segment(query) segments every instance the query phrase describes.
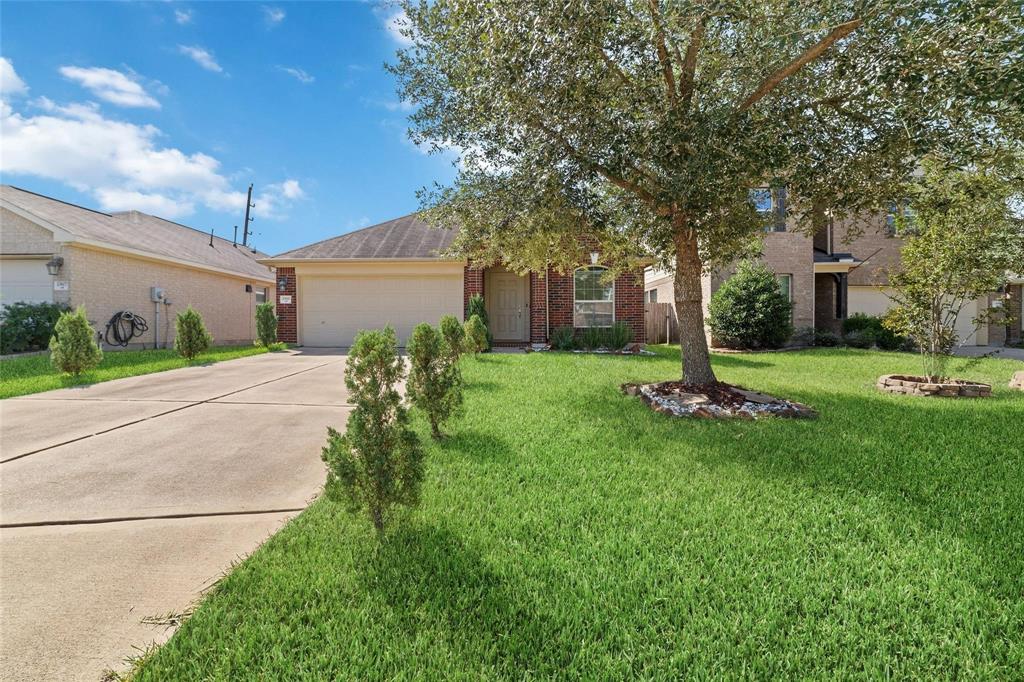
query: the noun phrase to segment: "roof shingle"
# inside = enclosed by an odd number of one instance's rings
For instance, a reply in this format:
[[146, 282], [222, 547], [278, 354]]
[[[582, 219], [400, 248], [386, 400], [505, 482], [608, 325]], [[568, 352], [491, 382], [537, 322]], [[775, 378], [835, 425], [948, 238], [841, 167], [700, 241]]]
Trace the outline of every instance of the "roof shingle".
[[288, 251], [274, 256], [273, 260], [311, 259], [441, 259], [440, 254], [450, 246], [456, 234], [456, 230], [431, 227], [414, 214], [402, 217]]

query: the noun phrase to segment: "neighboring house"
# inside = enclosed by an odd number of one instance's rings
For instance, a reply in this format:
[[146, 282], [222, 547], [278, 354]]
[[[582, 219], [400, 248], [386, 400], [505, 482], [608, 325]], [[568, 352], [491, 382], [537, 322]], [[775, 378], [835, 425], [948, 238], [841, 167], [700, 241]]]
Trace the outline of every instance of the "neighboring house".
[[[88, 318], [101, 334], [113, 314], [126, 311], [142, 316], [149, 323], [148, 333], [133, 340], [131, 347], [169, 346], [174, 342], [174, 316], [189, 305], [201, 312], [215, 343], [247, 343], [255, 337], [254, 313], [256, 304], [266, 299], [275, 279], [271, 270], [255, 260], [264, 255], [189, 227], [136, 211], [107, 214], [3, 184], [0, 188], [0, 303], [52, 301], [86, 308]], [[162, 291], [163, 301], [154, 301], [154, 288]]]
[[[765, 215], [767, 224], [761, 259], [776, 274], [781, 288], [793, 304], [793, 324], [795, 329], [808, 328], [838, 332], [843, 319], [855, 313], [881, 315], [892, 305], [886, 294], [888, 284], [887, 270], [898, 265], [902, 239], [897, 236], [892, 215], [864, 216], [832, 221], [827, 227], [811, 236], [794, 231], [793, 219], [785, 214], [785, 191], [762, 190], [761, 202], [755, 194], [755, 201]], [[958, 318], [957, 329], [963, 345], [998, 345], [1020, 339], [1021, 280], [1012, 278], [1005, 290], [968, 303]], [[671, 272], [648, 270], [645, 274], [645, 300], [649, 302], [673, 302], [673, 284]], [[973, 321], [980, 309], [987, 309], [995, 301], [1001, 302], [1017, 321], [1006, 324], [983, 325], [975, 332]], [[711, 296], [735, 270], [730, 266], [703, 277], [705, 316]], [[851, 229], [858, 235], [848, 240]]]
[[502, 267], [475, 268], [464, 260], [439, 256], [451, 244], [456, 232], [430, 227], [413, 214], [260, 260], [276, 269], [280, 340], [310, 346], [350, 346], [358, 330], [392, 326], [403, 346], [417, 323], [435, 323], [447, 313], [464, 319], [469, 298], [475, 294], [483, 295], [496, 345], [514, 346], [546, 344], [551, 331], [560, 327], [609, 326], [618, 320], [631, 325], [636, 343], [644, 341], [644, 311], [642, 275], [639, 271], [620, 275], [612, 282], [604, 282], [599, 254], [592, 254], [574, 273], [562, 274], [551, 270], [543, 276], [536, 272], [521, 276]]

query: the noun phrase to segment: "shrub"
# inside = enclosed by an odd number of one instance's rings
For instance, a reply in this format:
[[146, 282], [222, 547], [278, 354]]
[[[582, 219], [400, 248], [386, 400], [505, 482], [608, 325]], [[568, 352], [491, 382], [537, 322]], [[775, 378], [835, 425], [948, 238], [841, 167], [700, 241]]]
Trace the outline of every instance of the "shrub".
[[176, 320], [176, 334], [174, 344], [175, 348], [181, 356], [188, 360], [192, 360], [207, 349], [213, 339], [205, 328], [201, 314], [190, 306], [178, 314]]
[[551, 347], [557, 350], [566, 351], [573, 350], [576, 346], [575, 333], [573, 327], [567, 326], [556, 327], [551, 333], [550, 338], [550, 343]]
[[87, 319], [84, 307], [80, 306], [73, 312], [62, 312], [54, 327], [54, 333], [49, 342], [52, 365], [59, 371], [77, 376], [83, 372], [96, 366], [102, 361], [103, 354], [96, 341], [96, 334]]
[[349, 416], [344, 436], [332, 428], [328, 428], [328, 444], [322, 450], [322, 458], [328, 468], [325, 492], [329, 499], [344, 499], [351, 514], [366, 511], [378, 533], [382, 533], [398, 505], [415, 506], [419, 502], [423, 471], [423, 452], [418, 439], [408, 426], [408, 416], [395, 385], [403, 378], [403, 363], [397, 352], [397, 342], [394, 331], [389, 327], [383, 330], [363, 331], [358, 334], [349, 353], [345, 369], [345, 384], [355, 406]]
[[883, 350], [891, 351], [907, 349], [910, 340], [899, 335], [884, 325], [884, 318], [879, 316], [872, 316], [861, 313], [856, 313], [843, 321], [842, 327], [844, 334], [859, 333], [870, 337], [871, 341]]
[[66, 305], [46, 302], [40, 303], [17, 302], [4, 306], [0, 315], [0, 354], [6, 354], [40, 350], [46, 348], [50, 338], [54, 333], [54, 328], [62, 313], [70, 310]]
[[868, 330], [864, 329], [849, 332], [842, 337], [845, 344], [853, 348], [868, 349], [873, 347], [875, 340], [873, 334]]
[[608, 343], [608, 332], [605, 328], [591, 327], [587, 327], [582, 330], [579, 336], [578, 341], [581, 348], [588, 351], [596, 350], [603, 347], [607, 347]]
[[456, 413], [462, 402], [462, 378], [458, 366], [445, 350], [445, 341], [439, 332], [427, 323], [416, 325], [407, 347], [410, 364], [410, 370], [407, 392], [412, 404], [426, 414], [430, 422], [432, 437], [439, 440], [442, 436], [439, 426]]
[[457, 361], [460, 356], [466, 349], [466, 336], [463, 327], [455, 317], [450, 315], [445, 315], [440, 320], [439, 327], [445, 346], [446, 351], [451, 355], [453, 361]]
[[764, 265], [748, 261], [739, 263], [737, 272], [724, 283], [713, 295], [710, 302], [708, 324], [715, 339], [726, 347], [743, 349], [774, 348], [782, 346], [792, 335], [792, 305], [783, 294], [773, 272]]
[[465, 335], [467, 343], [467, 348], [474, 353], [479, 353], [487, 350], [487, 330], [479, 316], [474, 314], [465, 322]]
[[265, 302], [258, 305], [256, 309], [256, 320], [257, 334], [260, 344], [265, 347], [269, 348], [274, 345], [277, 340], [277, 335], [278, 319], [275, 314], [273, 304], [269, 302]]
[[620, 350], [632, 342], [633, 338], [633, 332], [631, 327], [623, 321], [616, 321], [608, 331], [606, 338], [607, 338], [608, 347], [612, 350]]
[[487, 345], [485, 350], [490, 350], [493, 344], [493, 337], [489, 327], [489, 320], [484, 300], [480, 294], [475, 294], [468, 300], [467, 313], [470, 318], [475, 315], [479, 317], [485, 328]]
[[841, 341], [839, 335], [831, 331], [815, 330], [813, 337], [813, 345], [823, 347], [835, 347], [840, 345]]

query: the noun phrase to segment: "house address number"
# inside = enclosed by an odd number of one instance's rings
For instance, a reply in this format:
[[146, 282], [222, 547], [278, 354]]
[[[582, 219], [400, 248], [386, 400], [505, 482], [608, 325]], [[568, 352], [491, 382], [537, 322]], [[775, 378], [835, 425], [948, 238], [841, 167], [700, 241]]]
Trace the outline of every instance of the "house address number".
[[292, 296], [290, 295], [281, 295], [279, 298], [279, 303], [282, 304], [291, 304], [292, 302]]
[[54, 291], [69, 291], [69, 282], [61, 280], [55, 280], [53, 284]]

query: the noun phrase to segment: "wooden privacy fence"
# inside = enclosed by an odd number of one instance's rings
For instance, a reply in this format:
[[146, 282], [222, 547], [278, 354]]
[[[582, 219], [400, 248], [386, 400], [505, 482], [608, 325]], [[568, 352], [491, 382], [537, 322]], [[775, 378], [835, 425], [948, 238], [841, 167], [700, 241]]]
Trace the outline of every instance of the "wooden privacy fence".
[[669, 343], [677, 343], [679, 339], [678, 323], [674, 305], [668, 302], [654, 303], [647, 302], [645, 306], [645, 318], [646, 340], [648, 344]]

